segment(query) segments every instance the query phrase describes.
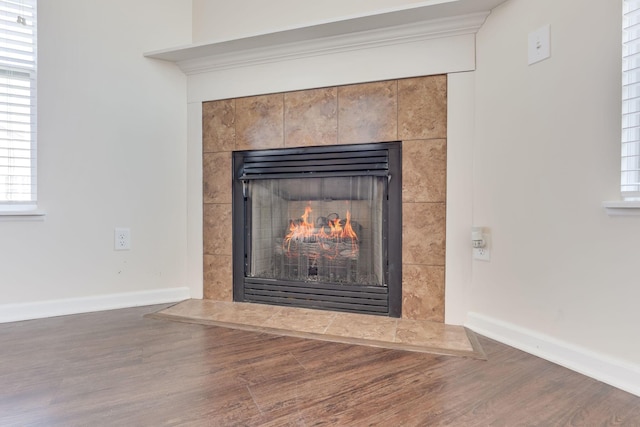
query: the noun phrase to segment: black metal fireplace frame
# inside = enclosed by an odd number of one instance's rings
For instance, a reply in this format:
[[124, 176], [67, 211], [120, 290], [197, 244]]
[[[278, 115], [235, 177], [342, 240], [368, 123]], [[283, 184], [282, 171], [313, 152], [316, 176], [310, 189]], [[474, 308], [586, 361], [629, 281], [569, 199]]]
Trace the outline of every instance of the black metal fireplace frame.
[[[402, 210], [401, 142], [386, 142], [384, 143], [306, 147], [283, 149], [240, 151], [233, 152], [233, 187], [232, 192], [233, 224], [233, 301], [261, 303], [401, 317], [402, 293]], [[383, 256], [386, 263], [384, 267], [384, 286], [353, 286], [316, 282], [311, 283], [246, 277], [249, 261], [250, 232], [249, 223], [250, 213], [245, 184], [251, 180], [281, 178], [311, 178], [357, 176], [372, 176], [388, 176], [386, 192], [387, 201], [383, 210]]]

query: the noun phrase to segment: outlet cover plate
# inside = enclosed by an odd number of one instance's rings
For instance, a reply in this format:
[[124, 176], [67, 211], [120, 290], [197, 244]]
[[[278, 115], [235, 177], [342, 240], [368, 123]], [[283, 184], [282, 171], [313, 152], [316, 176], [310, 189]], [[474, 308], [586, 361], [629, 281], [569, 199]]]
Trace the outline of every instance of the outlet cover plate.
[[486, 248], [473, 248], [473, 257], [475, 260], [486, 261], [490, 261], [491, 257], [491, 254], [489, 249], [485, 247]]
[[130, 250], [131, 242], [130, 228], [121, 228], [119, 227], [114, 229], [114, 250]]

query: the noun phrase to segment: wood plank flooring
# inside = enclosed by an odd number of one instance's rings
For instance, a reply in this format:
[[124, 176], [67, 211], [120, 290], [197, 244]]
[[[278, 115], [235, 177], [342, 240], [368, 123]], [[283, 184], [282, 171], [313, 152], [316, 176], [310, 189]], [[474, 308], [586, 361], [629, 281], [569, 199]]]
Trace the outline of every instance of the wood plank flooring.
[[0, 324], [0, 426], [445, 426], [640, 426], [640, 398], [486, 338], [479, 337], [489, 360], [417, 353], [287, 337], [203, 325], [172, 322], [142, 317], [163, 307], [152, 306], [13, 323]]

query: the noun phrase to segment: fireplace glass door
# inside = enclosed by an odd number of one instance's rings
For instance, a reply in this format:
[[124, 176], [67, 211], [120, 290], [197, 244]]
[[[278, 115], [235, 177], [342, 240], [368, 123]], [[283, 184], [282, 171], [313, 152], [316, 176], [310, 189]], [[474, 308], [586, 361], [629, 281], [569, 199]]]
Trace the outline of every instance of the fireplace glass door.
[[250, 219], [250, 229], [247, 234], [249, 252], [247, 259], [246, 271], [248, 277], [289, 281], [331, 283], [341, 285], [363, 285], [386, 286], [386, 281], [384, 265], [383, 223], [385, 219], [384, 204], [387, 178], [379, 176], [355, 176], [295, 179], [266, 179], [247, 182], [247, 215]]
[[401, 146], [398, 142], [368, 144], [290, 148], [269, 150], [237, 151], [233, 153], [233, 301], [249, 302], [381, 315], [396, 317], [401, 316]]

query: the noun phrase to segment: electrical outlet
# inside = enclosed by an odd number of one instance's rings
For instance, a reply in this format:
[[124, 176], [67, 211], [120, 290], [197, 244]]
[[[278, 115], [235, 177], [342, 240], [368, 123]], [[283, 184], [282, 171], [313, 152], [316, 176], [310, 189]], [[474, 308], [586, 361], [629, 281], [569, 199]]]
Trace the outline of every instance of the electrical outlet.
[[490, 251], [489, 249], [485, 247], [486, 248], [473, 248], [473, 258], [477, 260], [486, 261], [490, 261], [491, 257]]
[[478, 260], [486, 261], [490, 261], [490, 249], [491, 236], [489, 227], [481, 227], [477, 226], [472, 228], [471, 236], [472, 242], [473, 259]]
[[130, 228], [115, 228], [114, 233], [114, 250], [130, 250], [131, 241]]

